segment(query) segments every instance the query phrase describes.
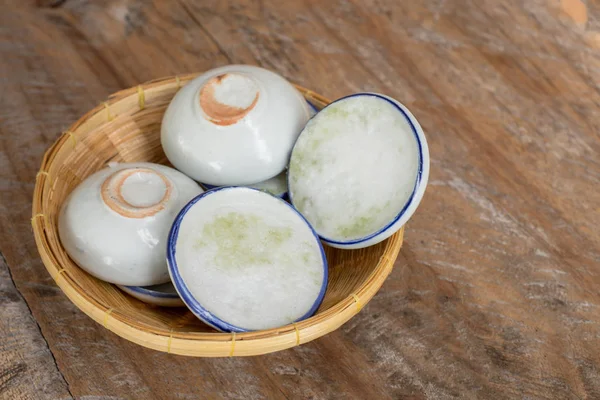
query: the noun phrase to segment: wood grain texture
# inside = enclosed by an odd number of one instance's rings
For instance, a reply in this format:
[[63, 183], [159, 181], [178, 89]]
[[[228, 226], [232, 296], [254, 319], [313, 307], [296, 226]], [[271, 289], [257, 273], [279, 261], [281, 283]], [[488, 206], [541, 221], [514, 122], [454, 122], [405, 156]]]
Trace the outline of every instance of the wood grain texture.
[[[72, 398], [66, 382], [57, 367], [56, 362], [39, 328], [22, 296], [15, 287], [4, 259], [0, 255], [0, 321], [0, 336], [3, 340], [0, 344], [0, 398], [13, 399], [38, 399], [40, 393], [45, 393], [50, 398]], [[56, 288], [49, 286], [48, 290], [56, 292]]]
[[[26, 316], [0, 319], [0, 330], [23, 338], [0, 352], [0, 376], [10, 377], [10, 398], [35, 398], [39, 387], [50, 387], [45, 398], [161, 398], [466, 399], [600, 399], [600, 189], [600, 3], [596, 0], [538, 0], [522, 1], [428, 0], [413, 2], [382, 0], [288, 1], [117, 1], [4, 1], [0, 15], [0, 245], [15, 284], [40, 328], [31, 319], [8, 274], [0, 274], [3, 299], [16, 298], [0, 312]], [[420, 209], [410, 221], [396, 268], [371, 304], [339, 330], [315, 342], [280, 353], [248, 359], [189, 359], [147, 350], [116, 337], [78, 311], [53, 284], [38, 258], [29, 222], [33, 184], [43, 152], [67, 126], [114, 91], [163, 76], [203, 70], [230, 62], [255, 64], [270, 68], [331, 98], [362, 90], [379, 91], [398, 98], [412, 110], [427, 133], [432, 159], [430, 184]]]

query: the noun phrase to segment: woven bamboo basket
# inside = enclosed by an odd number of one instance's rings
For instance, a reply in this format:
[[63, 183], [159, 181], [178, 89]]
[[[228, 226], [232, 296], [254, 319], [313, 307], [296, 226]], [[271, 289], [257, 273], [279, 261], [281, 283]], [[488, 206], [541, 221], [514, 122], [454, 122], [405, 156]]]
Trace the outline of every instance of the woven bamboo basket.
[[[126, 339], [146, 347], [165, 352], [183, 355], [208, 357], [257, 355], [277, 351], [306, 343], [333, 331], [350, 319], [375, 295], [392, 269], [402, 243], [403, 229], [380, 244], [362, 250], [344, 250], [325, 248], [329, 266], [329, 281], [324, 301], [314, 316], [300, 322], [274, 329], [234, 334], [218, 332], [204, 324], [185, 308], [175, 309], [156, 307], [141, 302], [125, 294], [113, 285], [94, 278], [81, 269], [69, 258], [61, 244], [58, 236], [57, 219], [60, 208], [67, 195], [86, 177], [111, 162], [136, 162], [143, 161], [169, 164], [160, 146], [160, 124], [167, 105], [178, 90], [197, 74], [161, 79], [115, 93], [105, 102], [90, 111], [70, 127], [46, 152], [36, 179], [32, 211], [32, 226], [39, 253], [48, 271], [61, 289], [78, 308], [107, 329]], [[297, 86], [304, 96], [319, 109], [330, 102], [312, 91]]]

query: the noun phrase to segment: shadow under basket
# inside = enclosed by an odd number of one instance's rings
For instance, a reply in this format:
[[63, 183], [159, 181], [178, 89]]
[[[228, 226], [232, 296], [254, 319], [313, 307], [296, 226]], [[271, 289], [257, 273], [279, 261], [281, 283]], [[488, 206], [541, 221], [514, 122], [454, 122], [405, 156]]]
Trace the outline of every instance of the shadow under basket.
[[[111, 162], [153, 162], [169, 165], [160, 143], [160, 127], [163, 114], [176, 92], [197, 74], [159, 79], [113, 94], [107, 101], [90, 111], [74, 124], [47, 150], [37, 175], [33, 201], [32, 227], [39, 252], [48, 271], [65, 294], [78, 308], [107, 329], [126, 339], [146, 347], [165, 352], [183, 355], [207, 357], [260, 355], [289, 348], [311, 341], [335, 330], [355, 315], [377, 292], [391, 271], [402, 244], [403, 229], [380, 244], [360, 250], [343, 250], [325, 247], [329, 268], [328, 286], [324, 300], [314, 316], [297, 323], [273, 329], [235, 334], [218, 332], [201, 322], [186, 308], [170, 309], [145, 304], [129, 296], [113, 285], [96, 279], [78, 267], [68, 256], [59, 240], [57, 220], [61, 205], [71, 191], [88, 176]], [[297, 86], [298, 90], [319, 110], [330, 102], [309, 90]]]

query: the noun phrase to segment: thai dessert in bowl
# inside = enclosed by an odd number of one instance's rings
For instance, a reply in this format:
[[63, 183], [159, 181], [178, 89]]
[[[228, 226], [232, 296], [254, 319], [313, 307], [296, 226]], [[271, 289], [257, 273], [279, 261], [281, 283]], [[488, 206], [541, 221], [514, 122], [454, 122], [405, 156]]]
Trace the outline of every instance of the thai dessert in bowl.
[[287, 203], [279, 198], [254, 189], [239, 187], [225, 187], [207, 192], [195, 198], [179, 214], [170, 233], [168, 247], [168, 261], [171, 278], [180, 296], [191, 311], [206, 323], [221, 331], [236, 332], [274, 328], [298, 321], [313, 315], [323, 298], [327, 283], [327, 261], [318, 237], [303, 217]]
[[390, 97], [373, 93], [359, 93], [338, 100], [327, 106], [309, 121], [300, 135], [292, 153], [288, 175], [289, 195], [292, 203], [307, 219], [325, 243], [333, 247], [346, 248], [362, 248], [378, 243], [392, 235], [405, 224], [415, 211], [424, 193], [429, 173], [429, 157], [426, 139], [420, 126], [412, 114], [400, 103]]

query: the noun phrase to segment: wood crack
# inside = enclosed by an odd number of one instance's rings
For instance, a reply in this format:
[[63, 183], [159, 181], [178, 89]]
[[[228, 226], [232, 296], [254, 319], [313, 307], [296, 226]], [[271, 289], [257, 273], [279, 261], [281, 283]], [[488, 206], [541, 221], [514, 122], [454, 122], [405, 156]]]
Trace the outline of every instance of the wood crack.
[[67, 0], [38, 0], [38, 7], [41, 8], [58, 8], [62, 6], [63, 6], [66, 1]]
[[[15, 288], [16, 291], [28, 310], [32, 320], [34, 321], [41, 338], [48, 349], [50, 355], [53, 363], [65, 384], [65, 388], [73, 400], [75, 397], [71, 391], [69, 383], [64, 375], [60, 369], [55, 356], [37, 320], [33, 315], [30, 305], [17, 286], [8, 263], [3, 253], [0, 250], [0, 263], [4, 263], [6, 267], [10, 281]], [[20, 366], [18, 365], [11, 369], [15, 370]], [[14, 376], [18, 373], [14, 372], [12, 376]], [[12, 379], [9, 375], [8, 380]], [[9, 381], [2, 383], [5, 384]], [[1, 385], [0, 387], [0, 393], [1, 391]]]
[[177, 0], [179, 4], [180, 4], [182, 8], [191, 19], [191, 20], [195, 22], [202, 31], [213, 43], [217, 48], [222, 55], [227, 59], [228, 63], [232, 64], [233, 62], [229, 55], [216, 39], [203, 25], [200, 21], [189, 8], [187, 4], [182, 0]]

